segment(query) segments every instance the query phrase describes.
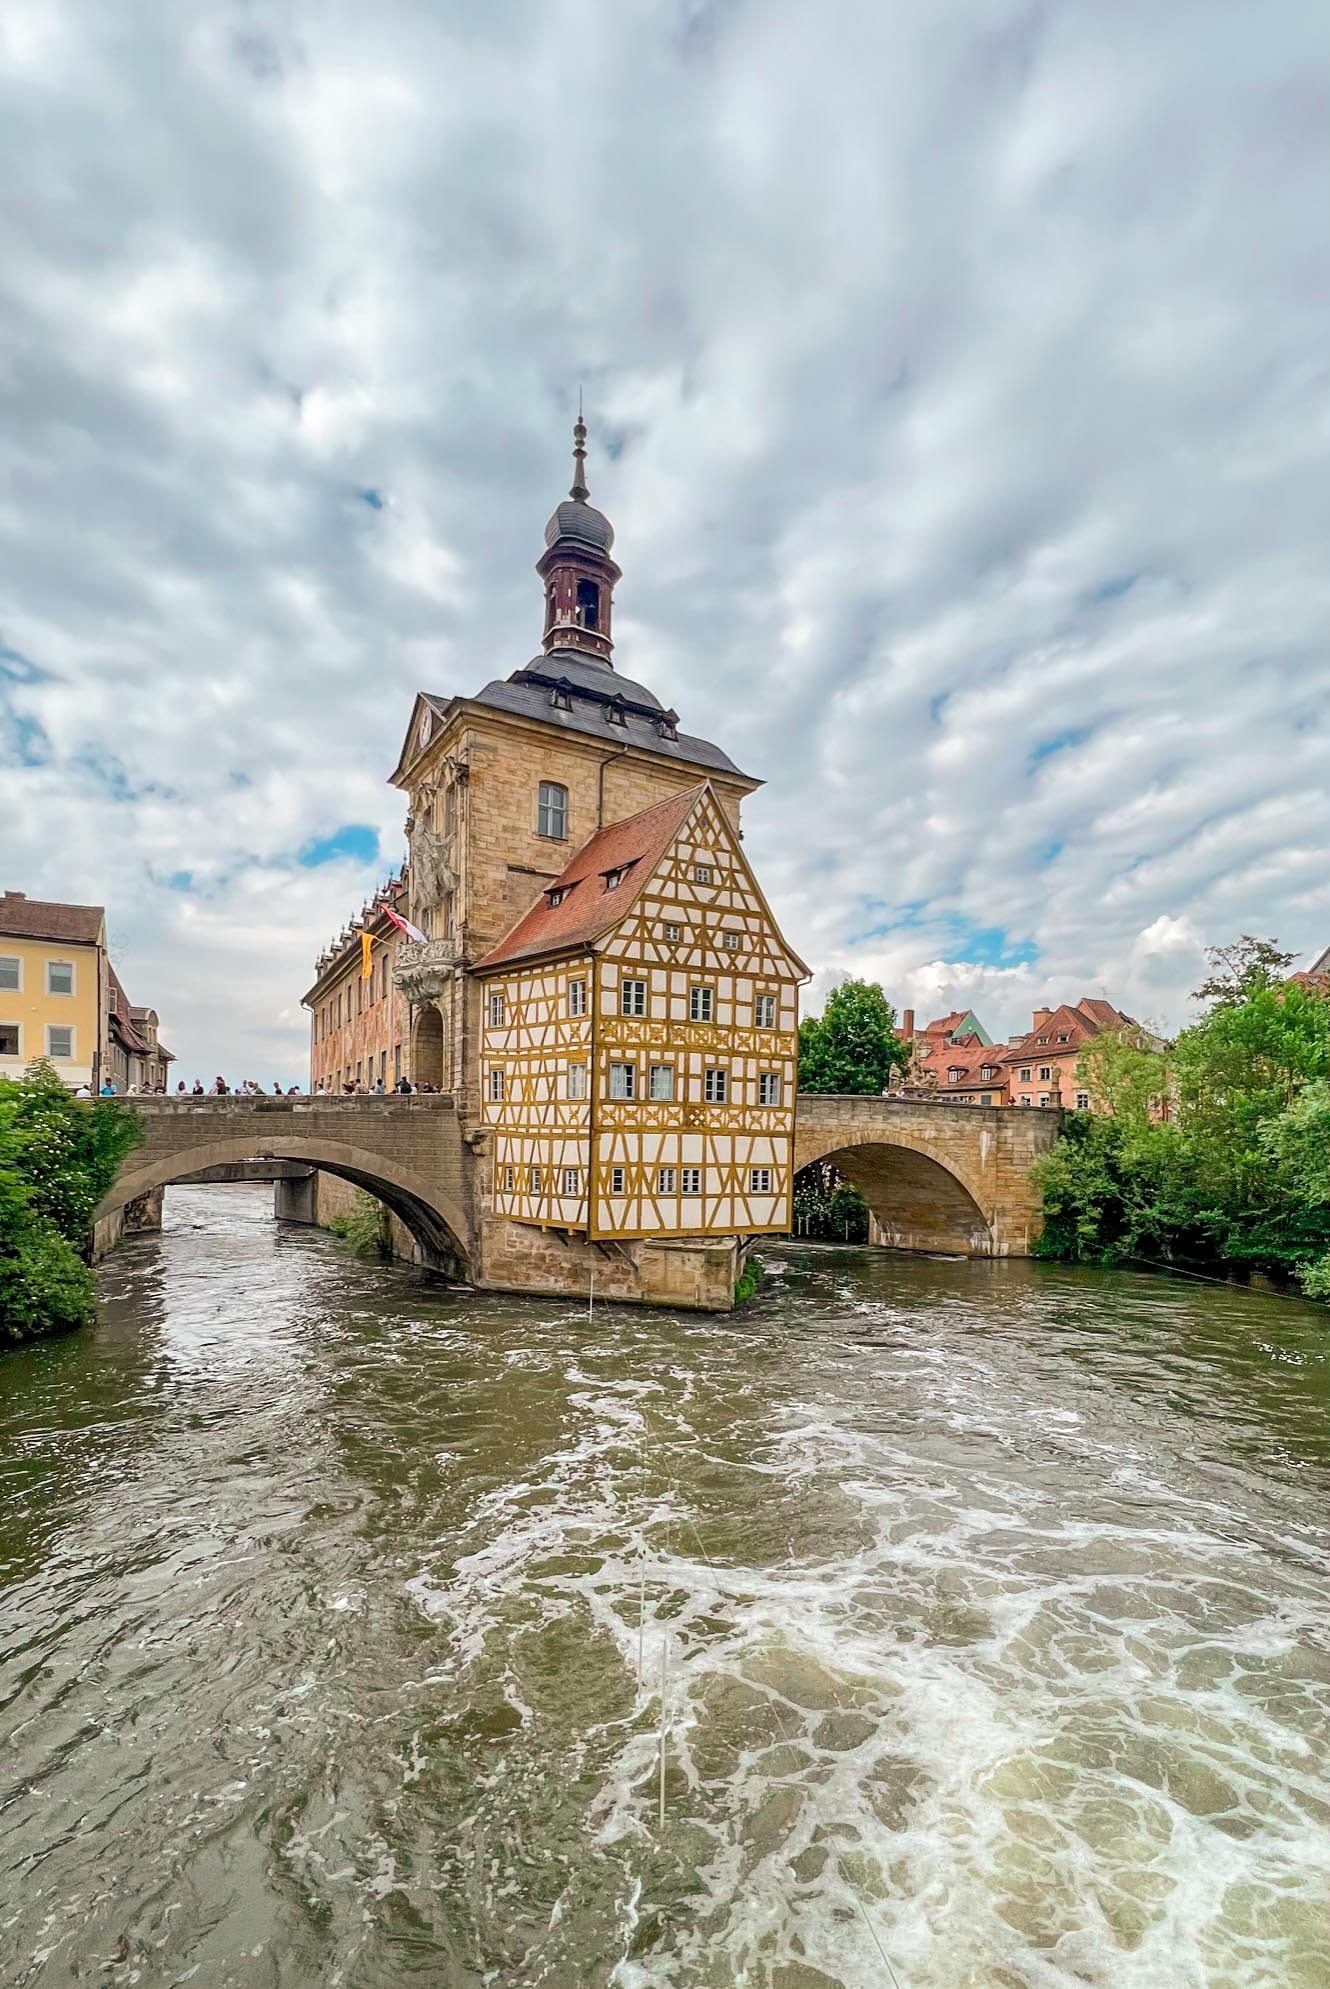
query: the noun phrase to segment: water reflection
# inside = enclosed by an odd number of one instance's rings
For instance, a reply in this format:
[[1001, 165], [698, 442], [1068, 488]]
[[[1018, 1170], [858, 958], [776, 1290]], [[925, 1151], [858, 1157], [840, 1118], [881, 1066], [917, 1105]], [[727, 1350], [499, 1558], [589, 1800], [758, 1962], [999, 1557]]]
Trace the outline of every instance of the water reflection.
[[[782, 1247], [758, 1304], [729, 1322], [450, 1294], [270, 1223], [265, 1190], [173, 1191], [167, 1233], [110, 1260], [98, 1332], [0, 1367], [5, 1640], [0, 1695], [19, 1792], [0, 1818], [3, 1980], [220, 1984], [509, 1984], [801, 1989], [883, 1982], [880, 1942], [904, 1986], [1323, 1984], [1330, 1978], [1323, 1909], [1330, 1817], [1322, 1744], [1327, 1713], [1325, 1313], [1271, 1299], [1134, 1277]], [[666, 1826], [658, 1827], [661, 1659], [665, 1659]]]

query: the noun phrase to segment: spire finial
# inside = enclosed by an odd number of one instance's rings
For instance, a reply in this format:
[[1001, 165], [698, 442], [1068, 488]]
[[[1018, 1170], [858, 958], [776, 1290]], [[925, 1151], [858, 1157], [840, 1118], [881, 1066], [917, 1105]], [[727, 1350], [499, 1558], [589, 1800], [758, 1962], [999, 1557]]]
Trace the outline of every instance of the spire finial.
[[585, 501], [589, 496], [589, 490], [585, 480], [586, 432], [582, 409], [582, 394], [579, 386], [578, 412], [573, 431], [574, 445], [573, 451], [574, 465], [573, 481], [570, 490], [570, 497], [577, 501]]

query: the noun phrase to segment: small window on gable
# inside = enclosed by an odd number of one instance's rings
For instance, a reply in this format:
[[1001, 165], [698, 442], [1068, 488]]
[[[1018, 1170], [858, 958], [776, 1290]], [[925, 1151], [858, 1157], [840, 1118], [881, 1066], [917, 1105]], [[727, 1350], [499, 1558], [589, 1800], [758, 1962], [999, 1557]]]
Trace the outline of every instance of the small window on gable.
[[709, 885], [712, 881], [712, 866], [707, 863], [699, 862], [694, 865], [693, 872], [694, 882], [703, 885]]
[[723, 942], [725, 950], [738, 951], [740, 944], [740, 935], [736, 932], [728, 931], [723, 934]]
[[1070, 1041], [1070, 1032], [1059, 1032], [1056, 1039], [1060, 1043], [1066, 1043]]
[[667, 943], [678, 943], [682, 936], [681, 926], [677, 923], [666, 922], [664, 926], [664, 937]]

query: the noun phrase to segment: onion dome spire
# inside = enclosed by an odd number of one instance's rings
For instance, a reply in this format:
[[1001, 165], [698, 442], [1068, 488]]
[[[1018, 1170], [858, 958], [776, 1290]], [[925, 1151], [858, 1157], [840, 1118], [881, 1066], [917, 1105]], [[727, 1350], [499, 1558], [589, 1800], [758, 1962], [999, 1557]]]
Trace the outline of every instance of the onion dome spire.
[[580, 392], [573, 432], [573, 478], [568, 498], [559, 503], [545, 527], [545, 551], [537, 565], [545, 587], [546, 608], [544, 646], [546, 652], [570, 648], [608, 665], [613, 646], [610, 629], [613, 588], [621, 574], [612, 557], [614, 530], [605, 515], [590, 504], [586, 475], [586, 429]]

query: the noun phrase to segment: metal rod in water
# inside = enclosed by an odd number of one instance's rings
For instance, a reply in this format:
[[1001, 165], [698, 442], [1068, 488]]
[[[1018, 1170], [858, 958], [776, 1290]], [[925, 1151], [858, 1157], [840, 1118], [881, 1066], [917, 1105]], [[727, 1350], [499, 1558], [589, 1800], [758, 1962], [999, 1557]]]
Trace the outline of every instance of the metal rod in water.
[[594, 1267], [590, 1272], [588, 1307], [588, 1318], [589, 1322], [593, 1318], [594, 1306]]
[[639, 1584], [638, 1588], [639, 1610], [639, 1624], [637, 1678], [638, 1688], [642, 1687], [644, 1672], [645, 1595], [645, 1553], [644, 1546], [639, 1547]]
[[660, 1696], [661, 1704], [659, 1750], [659, 1825], [663, 1829], [665, 1821], [666, 1805], [666, 1702], [669, 1644], [669, 1632], [666, 1628], [662, 1642]]

